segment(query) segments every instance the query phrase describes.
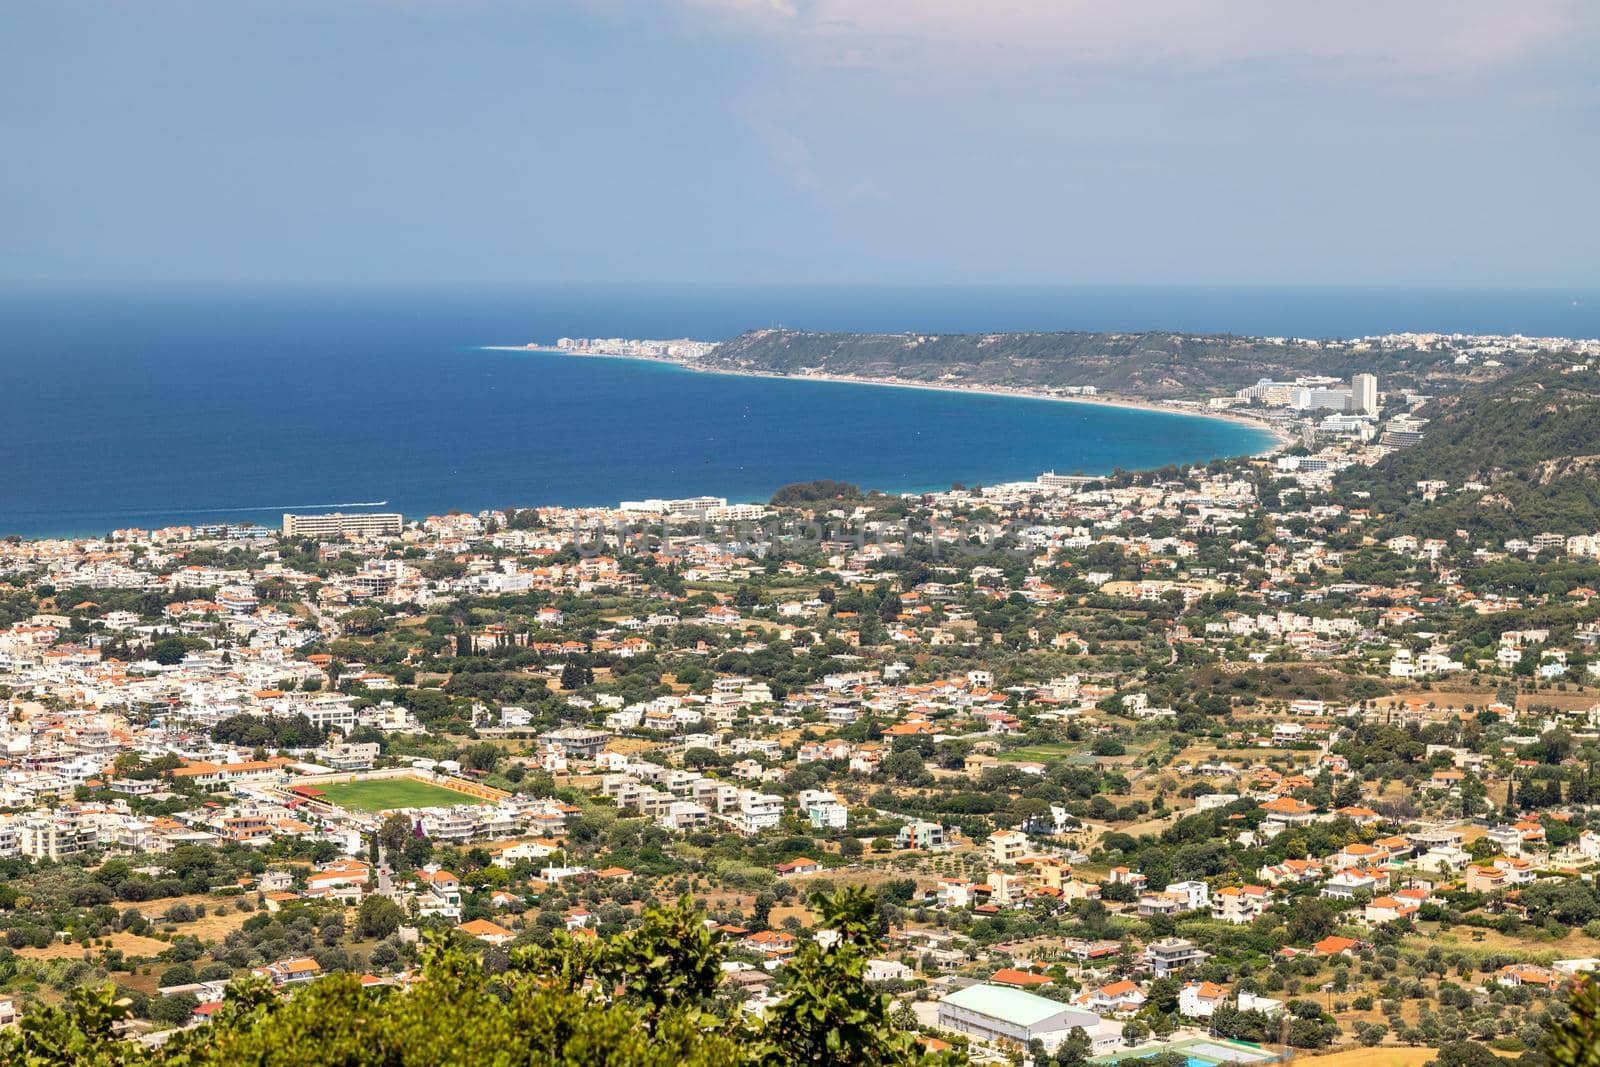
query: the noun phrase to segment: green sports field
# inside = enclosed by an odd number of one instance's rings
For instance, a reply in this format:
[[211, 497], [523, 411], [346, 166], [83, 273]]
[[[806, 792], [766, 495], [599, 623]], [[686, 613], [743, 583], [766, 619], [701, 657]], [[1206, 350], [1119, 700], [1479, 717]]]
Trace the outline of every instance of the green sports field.
[[390, 778], [315, 785], [331, 803], [351, 811], [380, 812], [401, 808], [442, 807], [466, 803], [483, 804], [488, 801], [430, 783], [406, 778]]

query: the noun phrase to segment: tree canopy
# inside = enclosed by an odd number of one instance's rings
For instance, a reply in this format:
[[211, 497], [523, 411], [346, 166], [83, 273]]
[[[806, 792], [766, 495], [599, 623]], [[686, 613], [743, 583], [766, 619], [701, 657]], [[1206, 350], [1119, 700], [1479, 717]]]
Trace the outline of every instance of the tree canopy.
[[520, 946], [492, 967], [446, 935], [433, 935], [424, 947], [421, 979], [408, 988], [365, 988], [355, 974], [332, 974], [286, 998], [257, 977], [235, 982], [209, 1025], [177, 1032], [159, 1048], [123, 1039], [114, 1030], [129, 1008], [113, 987], [79, 989], [63, 1004], [28, 1013], [19, 1027], [0, 1033], [0, 1062], [26, 1067], [209, 1067], [280, 1064], [357, 1065], [528, 1065], [532, 1067], [726, 1067], [852, 1062], [877, 1067], [954, 1064], [951, 1054], [928, 1054], [890, 1019], [890, 997], [870, 989], [864, 978], [867, 961], [882, 947], [876, 936], [876, 900], [862, 889], [848, 889], [813, 899], [825, 926], [837, 935], [830, 947], [808, 942], [785, 971], [784, 996], [763, 1021], [752, 1020], [717, 994], [724, 949], [686, 896], [673, 906], [648, 909], [638, 927], [608, 939], [577, 939], [559, 933], [551, 946]]

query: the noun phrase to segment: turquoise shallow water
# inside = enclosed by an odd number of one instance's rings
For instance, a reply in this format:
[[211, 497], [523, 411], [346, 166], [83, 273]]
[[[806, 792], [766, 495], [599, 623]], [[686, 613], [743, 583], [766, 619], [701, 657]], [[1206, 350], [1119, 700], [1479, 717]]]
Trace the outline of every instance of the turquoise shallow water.
[[918, 318], [934, 329], [1101, 327], [1085, 309], [1064, 307], [1054, 321], [1041, 301], [974, 299], [963, 314], [937, 293], [869, 305], [861, 295], [554, 289], [272, 289], [146, 290], [125, 288], [0, 293], [0, 534], [99, 533], [119, 526], [248, 519], [275, 524], [281, 511], [380, 501], [409, 515], [508, 505], [613, 503], [621, 499], [708, 493], [736, 500], [763, 500], [785, 482], [830, 477], [895, 492], [1032, 477], [1043, 470], [1105, 472], [1251, 452], [1268, 443], [1261, 431], [1213, 420], [1046, 401], [852, 385], [698, 374], [663, 365], [481, 349], [571, 335], [724, 337], [746, 326], [768, 325], [767, 305], [788, 324], [822, 328], [891, 329]]

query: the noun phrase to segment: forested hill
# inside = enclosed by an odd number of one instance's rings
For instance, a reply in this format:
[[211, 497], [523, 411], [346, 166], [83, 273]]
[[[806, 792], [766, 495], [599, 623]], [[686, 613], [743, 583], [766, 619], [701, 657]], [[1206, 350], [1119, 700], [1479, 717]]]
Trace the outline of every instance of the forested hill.
[[[1546, 532], [1570, 534], [1600, 531], [1600, 373], [1543, 360], [1494, 382], [1435, 399], [1419, 413], [1431, 418], [1421, 443], [1389, 456], [1370, 471], [1351, 471], [1345, 483], [1372, 490], [1375, 504], [1393, 507], [1401, 514], [1400, 526], [1418, 535], [1448, 537], [1458, 529], [1497, 538]], [[1422, 504], [1415, 485], [1424, 479], [1448, 482], [1450, 488], [1434, 502]], [[1465, 483], [1482, 483], [1487, 489], [1463, 489]]]
[[1203, 336], [1167, 332], [1113, 333], [1073, 332], [935, 335], [823, 333], [779, 329], [748, 332], [718, 346], [702, 362], [709, 367], [787, 374], [806, 373], [1019, 387], [1093, 386], [1103, 392], [1156, 399], [1196, 398], [1223, 394], [1263, 378], [1314, 374], [1344, 377], [1359, 371], [1379, 372], [1387, 389], [1463, 380], [1472, 372], [1453, 366], [1448, 352], [1380, 349], [1343, 341], [1313, 342], [1231, 336]]

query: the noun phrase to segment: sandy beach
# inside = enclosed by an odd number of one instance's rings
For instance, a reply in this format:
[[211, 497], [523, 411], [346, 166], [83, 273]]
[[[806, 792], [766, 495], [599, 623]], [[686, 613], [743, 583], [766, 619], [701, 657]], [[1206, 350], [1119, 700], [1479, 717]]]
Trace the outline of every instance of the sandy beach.
[[1116, 395], [1061, 395], [1041, 390], [1018, 387], [915, 381], [892, 378], [875, 378], [834, 374], [794, 374], [721, 367], [707, 367], [694, 362], [623, 354], [568, 351], [540, 345], [507, 346], [482, 346], [488, 350], [534, 352], [580, 358], [609, 358], [668, 364], [689, 371], [709, 374], [925, 390], [1037, 400], [1074, 404], [1090, 404], [1221, 421], [1251, 428], [1271, 435], [1272, 444], [1252, 454], [1258, 457], [1272, 455], [1295, 441], [1293, 436], [1280, 429], [1253, 418], [1233, 412], [1203, 410], [1184, 405]]

